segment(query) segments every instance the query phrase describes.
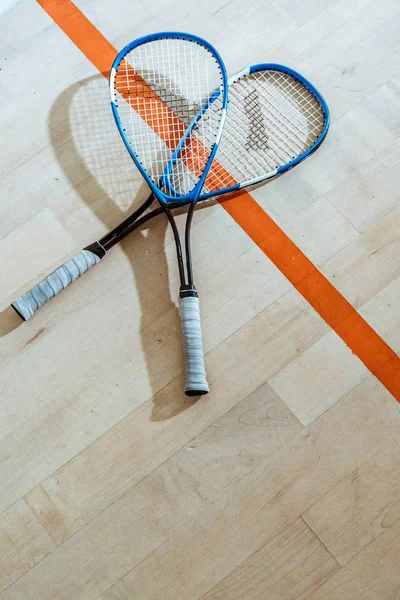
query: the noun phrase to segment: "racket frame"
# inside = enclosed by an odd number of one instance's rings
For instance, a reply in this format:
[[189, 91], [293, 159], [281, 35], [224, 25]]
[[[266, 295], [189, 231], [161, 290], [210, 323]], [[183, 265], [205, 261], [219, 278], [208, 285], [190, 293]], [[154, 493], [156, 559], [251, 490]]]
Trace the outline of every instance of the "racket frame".
[[[177, 205], [195, 203], [199, 196], [218, 149], [226, 117], [228, 102], [228, 79], [225, 66], [219, 53], [210, 43], [200, 37], [182, 32], [160, 32], [141, 37], [128, 44], [119, 52], [112, 65], [109, 78], [110, 98], [113, 115], [118, 129], [126, 148], [135, 164], [156, 198], [165, 206], [172, 202]], [[208, 100], [203, 105], [187, 128], [177, 147], [173, 150], [171, 159], [169, 160], [161, 177], [159, 185], [156, 185], [147, 172], [133, 149], [123, 128], [118, 112], [116, 100], [114, 83], [118, 67], [128, 53], [143, 44], [164, 39], [178, 39], [195, 43], [204, 47], [215, 59], [220, 69], [223, 83], [219, 88], [211, 92]], [[180, 194], [173, 189], [169, 182], [169, 176], [183, 146], [189, 136], [204, 113], [215, 100], [222, 94], [222, 103], [221, 116], [216, 136], [205, 169], [193, 189], [187, 194]], [[160, 186], [165, 186], [172, 194], [164, 193]]]

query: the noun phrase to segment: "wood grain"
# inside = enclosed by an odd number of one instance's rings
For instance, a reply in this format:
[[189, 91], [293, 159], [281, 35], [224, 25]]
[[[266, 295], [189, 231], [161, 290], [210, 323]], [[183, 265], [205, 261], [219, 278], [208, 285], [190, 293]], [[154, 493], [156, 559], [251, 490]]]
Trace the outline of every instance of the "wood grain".
[[204, 596], [204, 600], [221, 600], [229, 598], [233, 600], [245, 599], [254, 600], [262, 598], [274, 600], [281, 599], [288, 600], [292, 598], [302, 600], [308, 597], [312, 591], [318, 587], [338, 570], [338, 564], [314, 534], [305, 525], [300, 518], [294, 521], [211, 590]]
[[315, 592], [309, 596], [309, 600], [352, 600], [356, 598], [362, 600], [390, 600], [397, 597], [400, 583], [398, 565], [400, 554], [399, 544], [400, 520], [398, 520], [389, 529], [372, 542], [356, 557]]
[[[23, 325], [10, 313], [9, 302], [91, 241], [110, 230], [147, 196], [147, 190], [125, 151], [110, 114], [106, 80], [36, 2], [8, 2], [0, 8], [1, 132], [0, 185], [0, 560], [0, 600], [275, 600], [392, 600], [398, 596], [400, 539], [399, 408], [394, 399], [326, 324], [230, 215], [214, 201], [196, 211], [193, 230], [193, 251], [203, 319], [207, 369], [213, 392], [201, 401], [189, 400], [182, 393], [182, 356], [176, 298], [177, 272], [173, 240], [164, 218], [158, 218], [112, 251], [104, 261]], [[257, 62], [280, 62], [301, 71], [324, 94], [332, 113], [331, 129], [322, 147], [301, 166], [251, 192], [257, 203], [297, 246], [324, 276], [347, 300], [340, 317], [353, 306], [395, 352], [400, 351], [400, 281], [399, 110], [400, 10], [396, 0], [255, 0], [244, 8], [242, 0], [120, 2], [79, 0], [75, 4], [114, 47], [121, 48], [130, 40], [152, 31], [181, 29], [203, 36], [218, 48], [230, 73]], [[270, 252], [276, 263], [295, 258], [285, 254], [280, 234]], [[97, 57], [100, 66], [110, 68], [104, 52]], [[292, 280], [301, 281], [301, 273], [290, 269]], [[185, 214], [176, 218], [183, 233]], [[396, 370], [388, 378], [397, 384]]]
[[316, 534], [335, 557], [341, 565], [346, 564], [370, 543], [393, 526], [400, 517], [400, 484], [398, 473], [399, 444], [395, 444], [391, 450], [381, 455], [377, 454], [367, 459], [362, 465], [347, 476], [334, 488], [305, 512], [302, 516]]
[[23, 500], [22, 499], [0, 515], [0, 592], [5, 589], [49, 554], [55, 547], [47, 533]]
[[[248, 324], [252, 331], [250, 335], [243, 330], [229, 339], [229, 344], [221, 345], [206, 360], [211, 377], [214, 368], [219, 375], [220, 387], [213, 390], [213, 400], [195, 403], [187, 401], [182, 392], [182, 375], [160, 392], [154, 400], [145, 403], [81, 454], [60, 469], [26, 496], [27, 502], [45, 523], [53, 539], [60, 543], [112, 503], [175, 452], [237, 404], [239, 398], [247, 395], [263, 383], [265, 368], [276, 371], [283, 362], [290, 362], [306, 344], [310, 344], [326, 330], [326, 326], [309, 311], [305, 310], [304, 302], [291, 291]], [[243, 363], [239, 349], [243, 350], [245, 344], [247, 355], [255, 357], [248, 363]], [[56, 511], [57, 518], [48, 518]], [[152, 436], [147, 435], [151, 426]], [[229, 370], [221, 373], [221, 368]], [[231, 376], [236, 371], [236, 378]]]

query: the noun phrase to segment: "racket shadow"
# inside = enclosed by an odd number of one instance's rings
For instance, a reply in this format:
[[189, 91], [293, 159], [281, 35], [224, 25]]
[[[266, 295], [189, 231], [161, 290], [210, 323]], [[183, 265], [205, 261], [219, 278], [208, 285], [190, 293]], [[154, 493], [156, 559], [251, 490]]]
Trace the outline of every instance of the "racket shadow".
[[[86, 239], [86, 232], [80, 235], [80, 244], [91, 243], [97, 234], [97, 240], [124, 219], [148, 197], [149, 190], [125, 149], [115, 126], [109, 103], [108, 86], [103, 76], [97, 75], [80, 81], [61, 93], [54, 102], [49, 117], [49, 135], [56, 159], [74, 191], [68, 195], [68, 217], [72, 225], [91, 230]], [[137, 352], [137, 341], [138, 334], [146, 368], [139, 376], [147, 378], [153, 397], [152, 420], [159, 421], [171, 418], [191, 405], [197, 399], [190, 399], [182, 392], [170, 398], [158, 393], [167, 383], [169, 363], [173, 374], [178, 365], [183, 365], [183, 355], [180, 339], [180, 321], [175, 299], [171, 297], [168, 276], [168, 264], [165, 249], [167, 238], [168, 222], [164, 215], [160, 215], [122, 241], [119, 247], [129, 262], [137, 295], [136, 304], [133, 297], [131, 310], [120, 316], [131, 321], [125, 325], [134, 334], [126, 336], [126, 341], [132, 342], [132, 353]], [[173, 330], [178, 334], [162, 341], [166, 345], [157, 347], [160, 337], [155, 326], [157, 321], [161, 321], [165, 327], [166, 339]], [[92, 302], [97, 302], [106, 291], [100, 283]], [[155, 311], [152, 299], [155, 294], [164, 301]], [[103, 261], [118, 261], [117, 248]], [[150, 270], [163, 275], [152, 282], [148, 279]], [[128, 306], [131, 299], [129, 290], [124, 290], [124, 301]], [[139, 308], [140, 315], [138, 326], [134, 314]], [[81, 287], [81, 294], [84, 284], [84, 279], [75, 285]], [[207, 206], [213, 205], [214, 201], [207, 201]], [[70, 293], [77, 293], [76, 286]], [[135, 354], [131, 364], [135, 365]]]
[[0, 337], [3, 337], [11, 333], [23, 324], [23, 322], [19, 316], [11, 306], [7, 307], [7, 308], [0, 312]]

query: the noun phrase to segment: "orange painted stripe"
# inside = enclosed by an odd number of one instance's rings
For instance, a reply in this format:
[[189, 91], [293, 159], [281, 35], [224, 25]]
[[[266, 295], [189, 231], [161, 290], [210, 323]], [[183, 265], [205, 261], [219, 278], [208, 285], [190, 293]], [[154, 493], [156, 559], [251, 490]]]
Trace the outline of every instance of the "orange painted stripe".
[[[351, 305], [334, 287], [254, 200], [248, 192], [241, 191], [220, 201], [221, 205], [256, 244], [296, 288], [306, 300], [332, 328], [395, 398], [400, 402], [400, 359]], [[70, 0], [36, 0], [46, 12], [102, 74], [107, 77], [117, 51]]]
[[[173, 112], [162, 100], [139, 74], [135, 72], [133, 68], [127, 61], [122, 60], [115, 79], [115, 88], [125, 100], [157, 134], [168, 147], [174, 150], [185, 133], [186, 127], [183, 122], [179, 120]], [[129, 85], [125, 84], [128, 79]], [[121, 77], [117, 74], [121, 72]]]
[[[187, 126], [176, 115], [126, 60], [122, 60], [115, 78], [115, 88], [124, 99], [141, 117], [169, 148], [174, 151], [187, 130]], [[206, 167], [211, 148], [207, 148], [195, 135], [190, 134], [179, 157], [193, 174], [199, 179]], [[218, 161], [214, 159], [205, 184], [209, 191], [214, 191], [236, 185], [237, 181], [230, 175]]]
[[108, 77], [113, 62], [117, 54], [116, 50], [113, 46], [70, 0], [37, 0], [38, 3], [71, 40], [77, 47], [100, 72], [106, 77]]

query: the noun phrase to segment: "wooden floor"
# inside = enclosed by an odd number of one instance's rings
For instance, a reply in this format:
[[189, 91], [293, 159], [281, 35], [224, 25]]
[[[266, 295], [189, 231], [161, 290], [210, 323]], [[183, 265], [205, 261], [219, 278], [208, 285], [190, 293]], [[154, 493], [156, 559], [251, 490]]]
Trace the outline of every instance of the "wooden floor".
[[[400, 382], [392, 368], [377, 378], [327, 322], [325, 313], [287, 280], [282, 272], [218, 203], [198, 210], [193, 231], [194, 256], [201, 303], [210, 394], [197, 401], [184, 397], [174, 246], [163, 218], [117, 246], [103, 262], [23, 325], [8, 304], [85, 245], [105, 233], [147, 195], [146, 187], [133, 167], [113, 124], [105, 79], [71, 39], [79, 23], [68, 17], [69, 0], [40, 0], [49, 13], [56, 7], [69, 35], [33, 0], [8, 1], [0, 7], [0, 127], [2, 144], [0, 174], [0, 600], [393, 600], [400, 597], [400, 398]], [[324, 94], [333, 115], [327, 142], [305, 164], [251, 193], [259, 204], [329, 281], [394, 352], [400, 352], [400, 111], [400, 6], [396, 0], [151, 0], [77, 0], [77, 7], [117, 49], [142, 34], [160, 30], [183, 30], [202, 35], [219, 49], [230, 73], [259, 62], [280, 62], [301, 71]], [[371, 337], [360, 332], [359, 345], [366, 356], [373, 353]], [[78, 35], [89, 40], [90, 28]]]

